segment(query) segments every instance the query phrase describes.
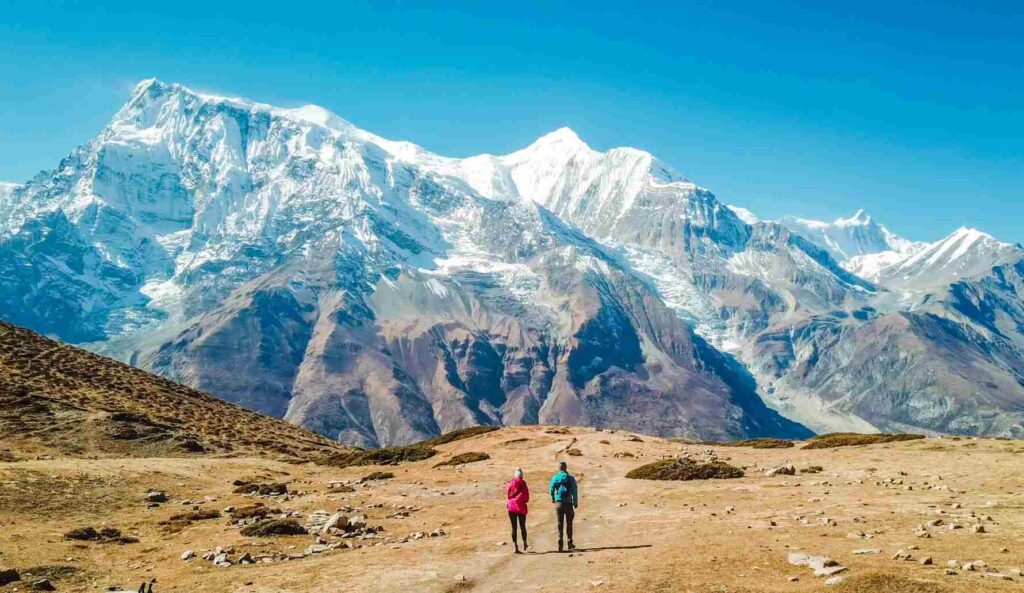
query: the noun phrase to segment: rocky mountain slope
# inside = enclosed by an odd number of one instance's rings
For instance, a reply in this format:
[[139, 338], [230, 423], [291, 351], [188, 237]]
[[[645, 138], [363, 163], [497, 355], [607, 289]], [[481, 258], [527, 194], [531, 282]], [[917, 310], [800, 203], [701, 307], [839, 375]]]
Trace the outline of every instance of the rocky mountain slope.
[[123, 457], [212, 455], [219, 456], [253, 456], [296, 461], [318, 459], [343, 450], [329, 440], [289, 423], [263, 416], [113, 360], [45, 338], [28, 330], [0, 322], [0, 454], [5, 462], [39, 455]]
[[[757, 435], [800, 436], [811, 430], [907, 426], [933, 431], [1017, 431], [1020, 346], [1006, 336], [1020, 297], [982, 278], [998, 265], [1019, 262], [1019, 250], [968, 239], [916, 260], [933, 248], [901, 239], [863, 214], [830, 224], [796, 220], [761, 221], [741, 209], [744, 218], [649, 154], [630, 148], [594, 151], [568, 129], [561, 129], [508, 156], [443, 157], [406, 142], [381, 139], [314, 105], [290, 110], [145, 80], [95, 140], [74, 151], [55, 169], [0, 194], [0, 315], [8, 320], [107, 354], [273, 416], [284, 417], [337, 440], [365, 445], [407, 443], [467, 425], [541, 423], [625, 427], [668, 436], [722, 439]], [[891, 251], [921, 278], [936, 278], [935, 269], [958, 271], [923, 289], [902, 282], [910, 272], [868, 274], [856, 259]], [[960, 383], [904, 367], [962, 369], [963, 382], [990, 381], [998, 393], [979, 410], [962, 400]], [[949, 290], [957, 282], [984, 282], [956, 295], [983, 293], [998, 310], [985, 313], [1001, 332], [986, 329]], [[915, 335], [918, 360], [896, 364], [866, 346]], [[973, 262], [951, 267], [940, 264], [943, 257]], [[949, 422], [950, 414], [967, 413], [969, 420]]]

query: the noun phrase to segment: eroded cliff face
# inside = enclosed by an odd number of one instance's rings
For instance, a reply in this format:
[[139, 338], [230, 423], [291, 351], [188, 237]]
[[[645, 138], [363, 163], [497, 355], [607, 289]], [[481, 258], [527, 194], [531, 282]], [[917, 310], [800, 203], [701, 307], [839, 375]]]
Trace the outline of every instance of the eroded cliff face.
[[[319, 108], [280, 109], [243, 100], [204, 95], [180, 86], [146, 80], [98, 137], [28, 183], [0, 190], [0, 301], [4, 318], [120, 358], [259, 411], [296, 422], [347, 443], [382, 445], [410, 442], [472, 424], [559, 423], [628, 428], [662, 435], [720, 439], [754, 436], [803, 436], [808, 431], [776, 410], [817, 430], [904, 427], [934, 431], [1008, 433], [1017, 430], [1021, 345], [1020, 259], [1016, 248], [964, 232], [936, 245], [910, 244], [861, 215], [833, 224], [746, 222], [710, 194], [639, 149], [593, 150], [566, 128], [510, 155], [450, 159], [364, 131]], [[886, 284], [896, 272], [856, 275], [883, 265], [951, 274], [970, 271], [955, 282]], [[863, 261], [835, 258], [884, 246], [905, 252]], [[971, 384], [997, 386], [974, 395], [960, 395]]]

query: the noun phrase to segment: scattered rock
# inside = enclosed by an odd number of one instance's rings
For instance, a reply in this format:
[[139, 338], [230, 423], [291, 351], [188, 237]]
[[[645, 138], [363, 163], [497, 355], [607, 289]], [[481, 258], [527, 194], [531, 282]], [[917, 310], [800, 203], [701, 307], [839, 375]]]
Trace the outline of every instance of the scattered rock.
[[21, 577], [17, 570], [12, 568], [7, 569], [0, 569], [0, 587], [13, 582], [19, 581]]
[[161, 491], [151, 491], [146, 494], [146, 502], [153, 503], [160, 503], [167, 502], [168, 498], [165, 492]]
[[181, 555], [181, 559], [182, 561], [186, 561], [196, 556], [193, 550], [185, 550]]
[[37, 591], [56, 591], [56, 587], [52, 584], [50, 580], [46, 579], [40, 579], [32, 582], [30, 586], [31, 589]]
[[348, 517], [340, 513], [336, 513], [327, 519], [321, 530], [321, 534], [327, 534], [331, 528], [345, 529], [349, 523]]
[[832, 576], [845, 571], [847, 569], [834, 560], [825, 556], [814, 556], [804, 553], [795, 552], [788, 555], [788, 560], [789, 564], [797, 566], [806, 566], [812, 569], [815, 576]]
[[767, 469], [763, 473], [768, 477], [773, 477], [777, 475], [796, 475], [796, 467], [790, 464]]

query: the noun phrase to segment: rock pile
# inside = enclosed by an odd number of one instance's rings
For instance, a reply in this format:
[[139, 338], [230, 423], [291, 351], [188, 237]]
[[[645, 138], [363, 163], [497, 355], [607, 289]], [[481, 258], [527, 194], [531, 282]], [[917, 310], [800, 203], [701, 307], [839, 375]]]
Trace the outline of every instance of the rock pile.
[[826, 585], [831, 585], [836, 584], [842, 581], [840, 574], [846, 571], [846, 567], [842, 566], [836, 561], [826, 556], [816, 556], [800, 552], [793, 552], [788, 555], [788, 563], [795, 566], [806, 566], [812, 569], [814, 576], [821, 577], [829, 577], [826, 581]]

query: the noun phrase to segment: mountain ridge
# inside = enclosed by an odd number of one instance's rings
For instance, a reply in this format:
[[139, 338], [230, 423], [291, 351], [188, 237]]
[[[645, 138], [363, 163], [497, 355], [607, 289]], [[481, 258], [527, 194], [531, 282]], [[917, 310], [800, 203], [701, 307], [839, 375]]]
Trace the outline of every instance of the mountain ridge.
[[[671, 436], [714, 438], [806, 434], [806, 429], [777, 415], [792, 410], [778, 390], [812, 399], [823, 415], [833, 408], [805, 366], [831, 360], [820, 352], [807, 359], [797, 342], [833, 349], [844, 345], [826, 336], [836, 320], [855, 329], [928, 300], [941, 286], [903, 301], [901, 289], [852, 274], [846, 247], [908, 245], [862, 212], [810, 233], [807, 221], [745, 221], [709, 191], [683, 178], [645, 151], [628, 148], [595, 151], [564, 127], [513, 153], [454, 159], [433, 154], [414, 144], [382, 139], [315, 105], [286, 110], [248, 100], [196, 93], [184, 86], [144, 80], [97, 138], [72, 152], [59, 167], [0, 197], [0, 297], [4, 318], [88, 347], [349, 443], [372, 445], [410, 442], [472, 424], [566, 423], [629, 428]], [[857, 426], [887, 425], [868, 411], [835, 411]], [[1001, 263], [982, 250], [968, 280]]]

